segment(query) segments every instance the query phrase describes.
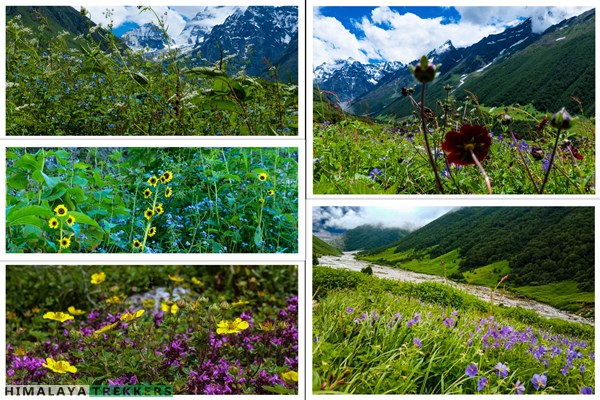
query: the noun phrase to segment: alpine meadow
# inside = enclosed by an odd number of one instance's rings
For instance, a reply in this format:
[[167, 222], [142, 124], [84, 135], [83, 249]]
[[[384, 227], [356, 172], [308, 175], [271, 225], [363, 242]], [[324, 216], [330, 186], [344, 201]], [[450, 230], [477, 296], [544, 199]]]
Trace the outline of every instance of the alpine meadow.
[[[461, 19], [473, 15], [489, 15], [485, 7], [370, 7], [359, 17], [352, 8], [340, 7], [315, 8], [313, 19], [316, 28], [313, 34], [314, 55], [313, 124], [313, 192], [324, 194], [595, 194], [595, 9], [557, 7], [542, 16], [533, 15], [535, 7], [504, 7], [498, 18], [515, 18], [503, 24], [487, 25], [474, 17], [466, 22], [486, 32], [458, 35]], [[338, 29], [338, 37], [353, 35], [356, 39], [336, 43], [325, 27]], [[408, 26], [418, 18], [423, 27]], [[419, 46], [415, 43], [430, 43], [430, 47]], [[468, 43], [468, 37], [482, 38]], [[353, 25], [352, 18], [362, 21]]]
[[[416, 207], [404, 210], [374, 207], [314, 207], [313, 213], [313, 260], [313, 394], [593, 394], [595, 386], [595, 238], [594, 207], [466, 207], [432, 211], [433, 207]], [[348, 221], [385, 220], [381, 225], [359, 225], [351, 228]], [[417, 221], [418, 215], [423, 219], [418, 227], [407, 225], [407, 221]], [[393, 235], [398, 238], [386, 244], [375, 244]], [[345, 227], [333, 221], [346, 221]], [[366, 235], [373, 240], [359, 240]]]
[[[163, 12], [150, 7], [118, 7], [105, 10], [103, 24], [95, 24], [89, 10], [55, 6], [8, 6], [7, 11], [6, 39], [6, 117], [7, 135], [92, 136], [159, 135], [237, 135], [296, 136], [298, 132], [298, 7], [271, 7], [267, 6], [227, 7], [228, 17], [212, 27], [207, 23], [223, 13], [220, 7], [199, 7], [196, 16], [185, 19], [186, 23], [178, 32], [173, 32], [171, 13], [177, 12], [169, 8]], [[118, 32], [112, 17], [129, 9], [146, 15], [150, 21], [127, 32]]]

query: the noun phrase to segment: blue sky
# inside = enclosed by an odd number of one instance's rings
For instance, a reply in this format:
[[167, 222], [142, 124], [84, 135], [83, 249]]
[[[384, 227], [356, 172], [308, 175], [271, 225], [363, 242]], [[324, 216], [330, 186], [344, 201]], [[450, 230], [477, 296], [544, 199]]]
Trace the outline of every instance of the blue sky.
[[528, 18], [532, 18], [534, 32], [542, 32], [550, 26], [592, 8], [591, 6], [575, 7], [498, 7], [494, 6], [476, 7], [469, 6], [453, 7], [328, 7], [313, 7], [313, 65], [317, 66], [325, 62], [334, 63], [338, 60], [353, 58], [364, 63], [390, 61], [411, 62], [447, 41], [451, 40], [455, 47], [465, 47], [473, 44], [487, 36], [501, 32], [509, 26], [513, 26]]

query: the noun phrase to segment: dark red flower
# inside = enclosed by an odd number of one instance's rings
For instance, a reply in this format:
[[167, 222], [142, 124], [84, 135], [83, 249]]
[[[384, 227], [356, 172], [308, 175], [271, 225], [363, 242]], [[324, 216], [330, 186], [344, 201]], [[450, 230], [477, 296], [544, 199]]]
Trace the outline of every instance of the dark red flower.
[[461, 128], [460, 132], [452, 131], [446, 133], [445, 140], [442, 144], [442, 149], [448, 154], [447, 158], [449, 162], [461, 165], [467, 165], [476, 163], [473, 159], [472, 154], [474, 154], [480, 162], [487, 156], [491, 142], [491, 138], [485, 126], [464, 124]]
[[578, 160], [583, 160], [584, 156], [580, 154], [576, 148], [571, 145], [569, 148], [570, 151], [573, 156], [574, 157]]

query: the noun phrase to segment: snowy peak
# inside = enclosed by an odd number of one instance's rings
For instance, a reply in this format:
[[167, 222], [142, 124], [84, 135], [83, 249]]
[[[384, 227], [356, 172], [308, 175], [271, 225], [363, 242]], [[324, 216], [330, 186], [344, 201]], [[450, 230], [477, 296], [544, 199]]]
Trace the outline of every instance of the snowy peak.
[[148, 50], [153, 51], [162, 50], [167, 47], [167, 41], [161, 28], [152, 23], [147, 23], [139, 27], [129, 31], [122, 35], [121, 39], [131, 48], [135, 50]]

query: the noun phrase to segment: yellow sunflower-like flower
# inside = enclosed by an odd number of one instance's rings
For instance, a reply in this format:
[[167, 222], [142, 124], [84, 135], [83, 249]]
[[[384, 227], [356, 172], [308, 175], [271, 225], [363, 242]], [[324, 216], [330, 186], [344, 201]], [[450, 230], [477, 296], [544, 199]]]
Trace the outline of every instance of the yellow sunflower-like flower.
[[152, 190], [150, 188], [146, 188], [143, 192], [144, 197], [147, 198], [151, 196], [152, 194]]
[[151, 227], [148, 232], [148, 236], [151, 237], [152, 237], [156, 234], [157, 230], [157, 228], [155, 227]]
[[232, 334], [240, 332], [246, 329], [248, 329], [249, 325], [247, 321], [244, 321], [239, 318], [234, 319], [236, 320], [230, 321], [224, 320], [220, 321], [217, 325], [217, 334]]
[[171, 198], [172, 193], [172, 189], [169, 187], [168, 186], [165, 190], [165, 197], [169, 198], [170, 196]]
[[194, 285], [202, 285], [202, 282], [198, 279], [196, 277], [192, 277], [192, 279], [191, 280]]
[[126, 322], [130, 322], [138, 318], [145, 313], [145, 309], [141, 309], [133, 313], [126, 312], [120, 316], [120, 320]]
[[27, 352], [26, 348], [21, 346], [22, 347], [16, 347], [14, 351], [14, 355], [19, 356], [23, 356], [27, 354]]
[[156, 214], [160, 215], [164, 213], [163, 205], [164, 204], [160, 203], [155, 207], [155, 210]]
[[67, 214], [68, 210], [63, 204], [59, 205], [54, 209], [54, 211], [57, 216], [64, 216]]
[[76, 221], [75, 217], [71, 215], [69, 215], [66, 220], [66, 222], [69, 226], [73, 226], [73, 225]]
[[77, 315], [82, 315], [86, 313], [85, 311], [77, 309], [73, 306], [69, 306], [68, 309], [69, 314], [76, 316]]
[[286, 372], [281, 375], [283, 380], [290, 385], [298, 382], [298, 373], [295, 371], [291, 370], [287, 372]]
[[148, 208], [144, 213], [145, 218], [149, 220], [149, 219], [153, 217], [155, 213], [154, 210]]
[[64, 322], [68, 320], [72, 320], [75, 318], [71, 315], [66, 313], [60, 312], [48, 312], [43, 315], [43, 319], [48, 319], [57, 321], [62, 322]]
[[166, 183], [170, 182], [173, 178], [173, 173], [170, 171], [165, 171], [161, 177], [162, 178], [164, 179], [165, 183]]
[[275, 191], [273, 190], [268, 190], [267, 193], [268, 196], [273, 196], [275, 193]]
[[60, 247], [65, 249], [70, 247], [71, 241], [70, 237], [64, 237], [59, 240]]
[[168, 313], [175, 314], [178, 312], [179, 308], [176, 303], [171, 304], [167, 303], [161, 303], [161, 307], [162, 311]]
[[258, 200], [260, 204], [264, 204], [265, 200], [266, 199], [261, 198]]
[[169, 279], [174, 282], [177, 283], [181, 283], [185, 281], [185, 279], [176, 275], [168, 275]]
[[57, 229], [59, 225], [59, 223], [57, 219], [53, 217], [53, 218], [50, 219], [48, 223], [49, 227], [53, 229]]
[[97, 334], [101, 334], [107, 332], [117, 326], [118, 322], [115, 322], [115, 323], [107, 325], [98, 330], [97, 330], [93, 333]]
[[155, 176], [153, 176], [149, 178], [147, 182], [151, 185], [155, 187], [158, 182], [158, 178]]
[[92, 274], [91, 279], [91, 283], [95, 285], [100, 284], [106, 280], [106, 274], [103, 272], [98, 272], [100, 273], [96, 273]]
[[263, 172], [258, 175], [258, 179], [261, 181], [266, 181], [268, 177], [269, 176], [265, 173]]
[[132, 245], [133, 245], [134, 250], [135, 249], [141, 249], [142, 247], [142, 243], [138, 240], [134, 240]]
[[54, 372], [63, 374], [66, 373], [77, 373], [77, 367], [73, 366], [67, 361], [56, 361], [51, 358], [47, 358], [46, 363], [42, 363], [42, 366], [46, 367]]

